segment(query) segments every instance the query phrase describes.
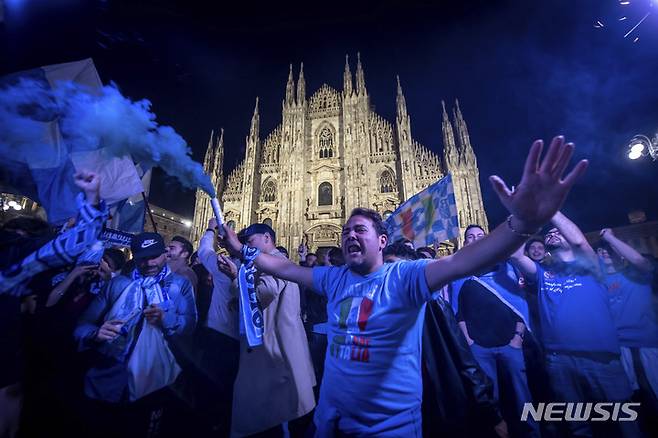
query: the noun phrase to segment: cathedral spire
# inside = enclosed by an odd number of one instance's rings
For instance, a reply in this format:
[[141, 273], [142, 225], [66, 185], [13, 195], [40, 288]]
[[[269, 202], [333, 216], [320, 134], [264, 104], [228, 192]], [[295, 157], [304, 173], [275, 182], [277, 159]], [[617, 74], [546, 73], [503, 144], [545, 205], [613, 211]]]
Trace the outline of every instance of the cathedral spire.
[[220, 135], [214, 147], [214, 157], [211, 172], [208, 173], [211, 177], [212, 183], [216, 190], [219, 196], [223, 189], [223, 173], [224, 151], [224, 129], [220, 127]]
[[454, 116], [457, 133], [457, 138], [459, 145], [460, 162], [470, 166], [476, 165], [476, 158], [470, 142], [470, 137], [468, 131], [467, 125], [462, 115], [460, 108], [458, 98], [455, 102]]
[[454, 168], [458, 166], [459, 160], [459, 152], [456, 146], [453, 129], [447, 113], [444, 100], [442, 103], [442, 128], [444, 151], [444, 160], [447, 167], [446, 171], [451, 172]]
[[396, 107], [397, 107], [396, 111], [396, 115], [399, 120], [401, 120], [407, 116], [406, 100], [403, 93], [400, 81], [399, 75], [396, 75], [397, 85]]
[[251, 140], [258, 141], [259, 137], [259, 97], [256, 97], [254, 112], [252, 118], [249, 137]]
[[352, 75], [350, 70], [349, 61], [349, 57], [346, 53], [345, 57], [344, 80], [344, 92], [346, 97], [347, 97], [351, 96], [353, 88], [352, 87]]
[[214, 130], [211, 130], [211, 134], [205, 154], [204, 159], [204, 170], [207, 174], [211, 169], [213, 162], [214, 158], [214, 148], [213, 146]]
[[455, 122], [458, 126], [462, 123], [464, 123], [463, 117], [460, 108], [458, 99], [455, 99], [455, 108], [453, 109], [453, 113], [455, 121]]
[[302, 62], [300, 67], [299, 80], [298, 78], [297, 89], [297, 104], [301, 106], [305, 103], [306, 95], [306, 91], [304, 75], [303, 68], [303, 62]]
[[357, 58], [356, 81], [356, 91], [359, 96], [367, 95], [367, 92], [365, 84], [364, 73], [362, 66], [359, 52], [357, 52]]
[[[210, 198], [201, 190], [197, 188], [195, 196], [195, 206], [192, 226], [190, 238], [197, 244], [207, 225], [209, 218], [213, 215], [210, 203]], [[223, 151], [216, 150], [215, 145], [216, 137], [213, 129], [211, 132], [210, 137], [204, 157], [203, 166], [204, 172], [210, 176], [212, 185], [217, 191], [219, 197], [221, 188], [220, 187], [222, 176], [217, 177], [217, 168], [216, 164], [218, 152], [223, 156]], [[219, 172], [222, 172], [220, 167]]]
[[294, 65], [290, 64], [289, 74], [287, 83], [286, 88], [285, 105], [289, 106], [293, 105], [295, 101], [294, 92], [295, 87], [293, 75], [293, 66]]
[[220, 135], [218, 139], [214, 148], [214, 161], [213, 165], [214, 169], [223, 169], [224, 149], [224, 129], [220, 127]]

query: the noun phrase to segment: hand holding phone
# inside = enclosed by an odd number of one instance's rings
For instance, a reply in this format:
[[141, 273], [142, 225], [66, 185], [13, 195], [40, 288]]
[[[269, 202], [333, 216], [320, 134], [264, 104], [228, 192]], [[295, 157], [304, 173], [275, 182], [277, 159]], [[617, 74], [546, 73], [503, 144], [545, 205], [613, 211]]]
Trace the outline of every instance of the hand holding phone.
[[158, 325], [162, 322], [164, 315], [164, 310], [156, 304], [150, 304], [143, 312], [146, 319], [148, 323], [154, 325]]
[[111, 320], [105, 321], [98, 331], [96, 335], [95, 340], [100, 342], [105, 341], [111, 341], [115, 339], [121, 333], [121, 329], [125, 322], [126, 321], [113, 319]]

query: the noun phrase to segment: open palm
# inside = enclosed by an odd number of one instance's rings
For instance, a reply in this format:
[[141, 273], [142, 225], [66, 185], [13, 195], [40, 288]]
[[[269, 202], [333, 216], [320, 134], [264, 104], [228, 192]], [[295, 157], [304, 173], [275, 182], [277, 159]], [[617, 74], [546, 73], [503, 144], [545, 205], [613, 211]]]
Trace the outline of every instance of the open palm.
[[521, 181], [514, 191], [510, 190], [502, 179], [497, 176], [491, 176], [490, 180], [493, 187], [505, 208], [529, 229], [535, 229], [548, 222], [561, 207], [574, 183], [585, 171], [588, 165], [587, 160], [581, 160], [564, 178], [562, 177], [568, 165], [575, 146], [571, 143], [565, 143], [564, 137], [558, 136], [553, 139], [543, 160], [540, 159], [543, 148], [543, 140], [536, 140], [531, 147], [527, 157]]

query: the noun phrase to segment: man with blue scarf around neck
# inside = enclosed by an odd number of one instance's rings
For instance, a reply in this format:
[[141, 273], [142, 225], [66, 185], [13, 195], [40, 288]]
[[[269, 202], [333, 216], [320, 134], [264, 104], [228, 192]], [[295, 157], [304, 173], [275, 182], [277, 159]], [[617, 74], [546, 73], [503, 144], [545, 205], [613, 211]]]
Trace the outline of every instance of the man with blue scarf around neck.
[[[98, 423], [123, 428], [129, 423], [136, 434], [144, 427], [154, 428], [153, 424], [148, 425], [148, 417], [161, 408], [162, 395], [168, 386], [173, 384], [181, 370], [168, 345], [178, 336], [192, 332], [196, 322], [196, 309], [193, 290], [188, 279], [172, 272], [166, 264], [166, 249], [162, 237], [155, 233], [141, 233], [133, 238], [131, 246], [136, 268], [129, 276], [120, 275], [111, 280], [90, 305], [80, 319], [74, 334], [81, 350], [94, 350], [94, 360], [85, 377], [85, 396], [101, 403], [95, 414], [123, 418], [127, 422], [113, 421]], [[136, 409], [133, 405], [141, 405], [144, 409]], [[126, 430], [122, 430], [121, 436], [126, 436]]]
[[[533, 402], [528, 383], [523, 348], [523, 342], [529, 327], [529, 312], [524, 290], [520, 288], [518, 275], [509, 261], [505, 261], [484, 269], [476, 274], [453, 282], [452, 289], [451, 303], [461, 329], [477, 362], [493, 382], [495, 400], [501, 400], [500, 391], [507, 392], [501, 399], [507, 401], [502, 412], [514, 436], [539, 437], [539, 425], [531, 417], [525, 422], [519, 421], [525, 403]], [[480, 225], [474, 224], [467, 227], [464, 236], [464, 247], [468, 246], [484, 238], [486, 234]], [[504, 377], [503, 384], [499, 384], [499, 376]]]

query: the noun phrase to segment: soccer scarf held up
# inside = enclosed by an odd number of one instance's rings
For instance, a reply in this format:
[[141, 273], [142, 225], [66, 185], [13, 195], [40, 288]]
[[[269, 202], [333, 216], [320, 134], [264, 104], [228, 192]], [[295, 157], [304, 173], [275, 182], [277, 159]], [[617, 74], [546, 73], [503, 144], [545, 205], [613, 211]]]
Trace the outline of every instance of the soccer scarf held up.
[[255, 287], [255, 276], [256, 270], [254, 261], [261, 252], [257, 249], [246, 246], [243, 246], [242, 254], [244, 262], [240, 268], [238, 274], [240, 313], [240, 333], [246, 335], [247, 341], [250, 347], [262, 345], [262, 341], [264, 326], [262, 312], [258, 300]]

